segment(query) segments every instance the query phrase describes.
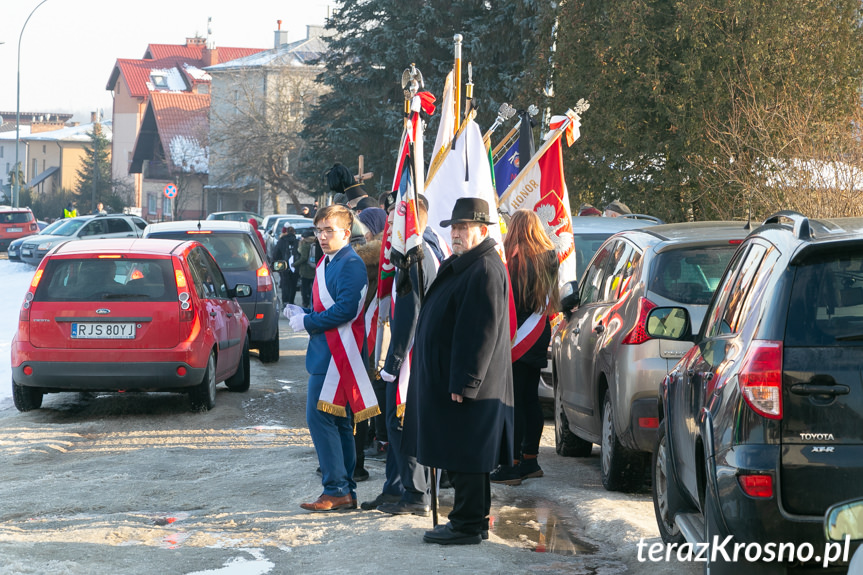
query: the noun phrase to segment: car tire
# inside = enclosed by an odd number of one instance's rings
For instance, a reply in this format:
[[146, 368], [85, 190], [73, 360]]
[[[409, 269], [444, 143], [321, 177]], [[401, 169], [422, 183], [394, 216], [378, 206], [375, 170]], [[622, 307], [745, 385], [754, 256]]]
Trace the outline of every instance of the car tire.
[[560, 394], [559, 386], [555, 381], [554, 390], [554, 418], [555, 440], [555, 448], [558, 455], [569, 457], [587, 457], [591, 454], [593, 443], [585, 440], [577, 436], [570, 430], [568, 420], [564, 411]]
[[670, 456], [664, 422], [659, 426], [657, 443], [651, 460], [652, 484], [652, 492], [655, 515], [662, 540], [667, 544], [673, 543], [682, 544], [685, 539], [675, 522], [674, 517], [678, 509], [678, 503], [681, 499], [679, 488], [673, 473], [669, 468]]
[[600, 452], [601, 460], [601, 477], [604, 488], [609, 491], [616, 491], [631, 492], [639, 489], [644, 485], [647, 454], [628, 450], [620, 442], [616, 434], [614, 420], [614, 412], [610, 395], [606, 392], [603, 405]]
[[12, 381], [13, 391], [13, 401], [16, 408], [21, 412], [25, 412], [41, 408], [44, 395], [40, 388], [20, 385]]
[[273, 339], [268, 342], [263, 343], [259, 345], [259, 360], [263, 363], [274, 363], [279, 361], [279, 335], [277, 331]]
[[213, 408], [215, 404], [216, 388], [215, 361], [215, 356], [212, 351], [208, 359], [207, 367], [203, 376], [201, 383], [194, 387], [190, 391], [190, 396], [193, 410], [200, 411], [207, 411]]
[[230, 391], [239, 392], [244, 392], [248, 390], [250, 386], [250, 362], [249, 341], [248, 336], [246, 336], [240, 360], [236, 372], [224, 382]]

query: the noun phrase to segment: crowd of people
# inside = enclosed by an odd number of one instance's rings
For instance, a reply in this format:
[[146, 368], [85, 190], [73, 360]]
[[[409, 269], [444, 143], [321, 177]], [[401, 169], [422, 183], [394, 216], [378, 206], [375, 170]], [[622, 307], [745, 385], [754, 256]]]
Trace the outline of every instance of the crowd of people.
[[[284, 312], [293, 330], [309, 332], [306, 366], [309, 376], [306, 416], [319, 461], [323, 490], [319, 497], [300, 506], [315, 513], [359, 508], [397, 515], [429, 516], [440, 477], [455, 490], [448, 522], [424, 533], [424, 542], [439, 544], [477, 544], [488, 537], [492, 482], [513, 485], [544, 475], [537, 457], [544, 423], [537, 391], [551, 336], [550, 318], [558, 312], [558, 258], [536, 212], [521, 209], [510, 216], [504, 243], [505, 264], [488, 229], [499, 221], [486, 200], [462, 197], [454, 204], [450, 219], [439, 223], [451, 233], [448, 242], [427, 225], [429, 203], [421, 194], [415, 203], [417, 227], [422, 240], [418, 264], [395, 269], [389, 310], [378, 310], [387, 327], [371, 346], [368, 318], [378, 301], [379, 266], [398, 202], [395, 191], [376, 200], [338, 163], [326, 176], [335, 202], [314, 214], [314, 226], [296, 246], [294, 230], [286, 226], [275, 251], [294, 255], [301, 282], [302, 305], [294, 304], [296, 281], [283, 292]], [[357, 504], [356, 485], [370, 476], [363, 466], [371, 436], [386, 458], [385, 479], [376, 498]], [[617, 200], [601, 212], [592, 206], [582, 206], [583, 215], [615, 216], [631, 212]]]

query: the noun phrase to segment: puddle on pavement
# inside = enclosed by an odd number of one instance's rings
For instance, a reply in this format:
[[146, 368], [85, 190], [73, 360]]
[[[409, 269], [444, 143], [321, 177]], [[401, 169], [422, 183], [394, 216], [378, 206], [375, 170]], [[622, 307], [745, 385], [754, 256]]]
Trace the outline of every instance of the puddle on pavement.
[[565, 519], [555, 512], [552, 506], [546, 502], [539, 501], [527, 506], [509, 506], [493, 511], [490, 521], [490, 532], [505, 540], [514, 542], [524, 547], [535, 551], [570, 556], [593, 554], [598, 550], [596, 546], [580, 538], [572, 532], [572, 527], [567, 524]]
[[[598, 546], [579, 537], [575, 530], [575, 521], [558, 512], [555, 505], [543, 499], [526, 499], [506, 504], [493, 501], [490, 519], [490, 533], [520, 547], [538, 552], [550, 553], [566, 556], [576, 556], [591, 555], [598, 552]], [[439, 510], [439, 516], [442, 523], [446, 523], [446, 517], [450, 510], [443, 505]]]

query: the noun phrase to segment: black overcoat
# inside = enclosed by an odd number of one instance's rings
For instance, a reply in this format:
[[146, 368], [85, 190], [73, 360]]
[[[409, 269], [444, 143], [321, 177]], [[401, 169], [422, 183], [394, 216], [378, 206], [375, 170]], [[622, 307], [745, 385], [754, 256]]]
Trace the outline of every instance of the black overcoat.
[[[468, 473], [487, 473], [500, 464], [510, 465], [513, 457], [513, 397], [507, 273], [492, 239], [487, 239], [463, 255], [451, 257], [444, 261], [422, 304], [417, 324], [409, 389], [404, 422], [405, 445], [423, 465]], [[464, 395], [463, 403], [457, 403], [451, 399], [452, 392]]]

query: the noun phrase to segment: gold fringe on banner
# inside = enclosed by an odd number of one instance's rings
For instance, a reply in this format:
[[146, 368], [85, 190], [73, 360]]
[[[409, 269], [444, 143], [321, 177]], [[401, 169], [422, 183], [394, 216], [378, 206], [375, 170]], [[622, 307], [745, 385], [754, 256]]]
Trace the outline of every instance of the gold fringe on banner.
[[321, 400], [319, 400], [317, 404], [317, 409], [325, 413], [341, 417], [347, 417], [346, 408], [342, 406], [338, 406], [328, 402]]
[[362, 410], [354, 414], [354, 419], [355, 423], [360, 422], [375, 416], [379, 415], [381, 412], [379, 406], [375, 404], [375, 406]]

